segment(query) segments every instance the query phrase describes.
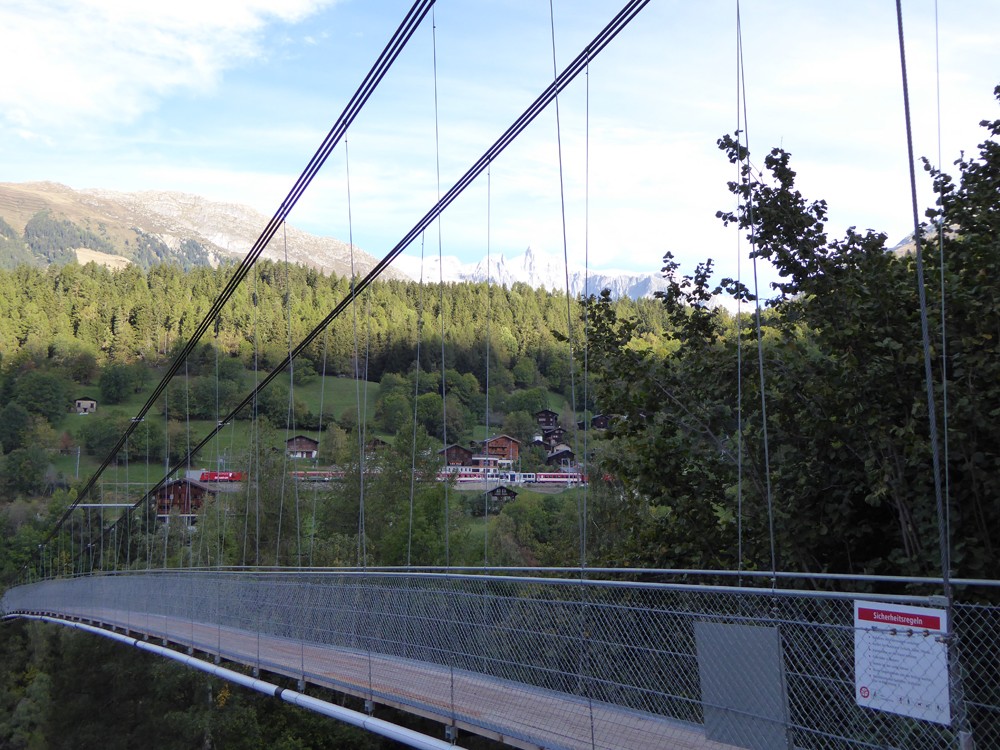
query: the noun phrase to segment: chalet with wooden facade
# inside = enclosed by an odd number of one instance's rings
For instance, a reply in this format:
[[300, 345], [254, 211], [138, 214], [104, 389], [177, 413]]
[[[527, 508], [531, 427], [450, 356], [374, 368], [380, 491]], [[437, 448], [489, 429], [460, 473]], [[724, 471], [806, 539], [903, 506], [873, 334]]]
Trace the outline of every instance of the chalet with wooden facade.
[[510, 464], [516, 463], [519, 459], [520, 441], [508, 435], [503, 434], [487, 438], [483, 444], [483, 451], [489, 459], [494, 459], [500, 462], [510, 462]]
[[485, 493], [485, 500], [488, 513], [497, 513], [508, 503], [516, 499], [518, 493], [512, 488], [501, 485]]
[[550, 429], [558, 426], [558, 414], [554, 411], [550, 409], [544, 409], [534, 413], [534, 415], [540, 427], [544, 429]]
[[213, 494], [212, 489], [207, 483], [187, 478], [170, 480], [155, 491], [155, 498], [158, 517], [165, 517], [173, 513], [177, 513], [183, 516], [195, 515], [205, 502], [206, 496]]
[[504, 503], [514, 500], [518, 493], [513, 489], [509, 487], [501, 485], [487, 492], [486, 494], [495, 499]]
[[[242, 482], [243, 474], [239, 472], [202, 472], [202, 475], [208, 474], [217, 476], [219, 481], [203, 481], [189, 477], [170, 480], [158, 489], [151, 497], [155, 500], [157, 517], [165, 518], [173, 514], [177, 514], [190, 520], [197, 514], [207, 500], [219, 494], [241, 492], [243, 487]], [[232, 477], [239, 475], [238, 479], [228, 479], [221, 475]]]
[[567, 434], [567, 430], [562, 427], [557, 425], [558, 426], [548, 429], [544, 429], [542, 435], [542, 442], [550, 448], [563, 442]]
[[286, 454], [289, 458], [298, 459], [316, 459], [318, 452], [318, 441], [307, 436], [300, 435], [291, 438], [286, 441]]
[[459, 444], [452, 444], [437, 452], [445, 455], [445, 466], [468, 466], [472, 465], [474, 451]]
[[575, 465], [575, 454], [570, 447], [564, 444], [558, 444], [546, 455], [546, 465], [565, 467], [571, 467]]

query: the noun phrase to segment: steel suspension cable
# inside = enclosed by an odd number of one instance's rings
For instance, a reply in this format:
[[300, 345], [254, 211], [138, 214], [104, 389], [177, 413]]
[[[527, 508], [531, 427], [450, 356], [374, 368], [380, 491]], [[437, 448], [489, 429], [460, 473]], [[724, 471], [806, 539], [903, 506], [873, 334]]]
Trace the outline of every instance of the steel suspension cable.
[[[583, 321], [584, 326], [582, 349], [583, 362], [582, 385], [583, 390], [582, 411], [584, 427], [582, 462], [577, 458], [578, 469], [582, 467], [583, 488], [579, 513], [580, 523], [580, 547], [579, 551], [581, 572], [587, 567], [588, 557], [587, 531], [588, 527], [588, 505], [590, 484], [589, 477], [589, 438], [592, 422], [587, 420], [589, 400], [589, 308], [586, 303], [589, 293], [589, 209], [590, 139], [590, 100], [589, 61], [585, 76], [585, 135], [584, 180], [585, 197], [584, 202], [584, 248]], [[574, 444], [579, 458], [579, 436], [577, 435]]]
[[[436, 218], [438, 249], [439, 289], [440, 359], [442, 411], [442, 438], [443, 454], [447, 464], [448, 429], [447, 424], [447, 384], [445, 354], [445, 309], [443, 267], [443, 246], [441, 217], [440, 212]], [[436, 188], [436, 197], [440, 203], [441, 197], [440, 157], [439, 112], [436, 29], [436, 14], [432, 10], [432, 50], [435, 158]], [[444, 482], [444, 518], [445, 568], [450, 568], [450, 493], [449, 482]], [[456, 719], [454, 650], [449, 650], [447, 660], [449, 671], [449, 683], [451, 714], [451, 726], [455, 727]], [[449, 598], [448, 603], [450, 609], [453, 601]]]
[[[358, 563], [363, 568], [367, 567], [367, 557], [365, 505], [366, 463], [364, 420], [361, 409], [359, 340], [357, 318], [357, 302], [356, 295], [352, 294], [351, 300], [354, 354], [353, 359], [356, 402], [356, 432], [358, 445], [359, 487], [359, 505], [357, 555]], [[349, 155], [349, 147], [345, 139], [345, 164], [347, 199], [351, 278], [351, 288], [354, 289], [357, 279], [355, 260], [351, 206]]]
[[[942, 193], [941, 208], [937, 233], [939, 264], [941, 347], [942, 430], [944, 515], [946, 543], [950, 551], [952, 544], [951, 523], [949, 437], [948, 364], [948, 342], [946, 322], [946, 286], [944, 236], [946, 220], [944, 200]], [[941, 89], [938, 2], [935, 0], [934, 8], [935, 36], [936, 121], [937, 131], [937, 165], [943, 165], [942, 152]]]
[[[755, 303], [755, 325], [757, 349], [758, 375], [760, 387], [761, 421], [763, 444], [764, 472], [764, 484], [768, 523], [768, 532], [772, 580], [772, 587], [776, 585], [777, 558], [774, 519], [774, 512], [770, 465], [769, 438], [762, 329], [762, 311], [761, 307], [756, 253], [752, 252], [752, 268]], [[737, 32], [738, 38], [738, 63], [739, 77], [738, 86], [743, 95], [742, 100], [745, 150], [747, 154], [747, 179], [750, 180], [749, 161], [749, 139], [746, 94], [745, 71], [743, 52], [741, 22], [738, 14]], [[752, 190], [747, 190], [748, 199], [747, 206], [749, 214], [751, 251], [756, 249], [756, 231]]]
[[[438, 246], [440, 343], [440, 353], [442, 412], [442, 442], [446, 464], [447, 460], [448, 433], [447, 426], [447, 384], [445, 354], [445, 312], [443, 266], [443, 248], [441, 215], [439, 212], [436, 218]], [[436, 196], [439, 202], [441, 198], [440, 158], [439, 113], [436, 33], [436, 14], [432, 11], [432, 47], [435, 150]], [[445, 564], [450, 566], [450, 501], [449, 484], [444, 483], [444, 524]]]
[[[169, 459], [170, 451], [169, 426], [169, 395], [165, 395], [164, 401], [164, 470], [169, 476], [170, 468], [170, 463]], [[170, 532], [170, 528], [169, 495], [166, 499], [167, 503], [167, 512], [163, 526], [164, 532], [163, 569], [167, 568], [168, 551]], [[161, 481], [157, 487], [158, 488], [165, 485], [165, 481]], [[159, 502], [157, 499], [157, 518], [159, 514]]]
[[[491, 168], [488, 164], [486, 174], [487, 198], [486, 267], [487, 271], [486, 286], [485, 347], [485, 410], [484, 421], [486, 438], [490, 436], [490, 405], [489, 394], [490, 372], [491, 298], [492, 289], [491, 284]], [[488, 566], [489, 550], [489, 522], [490, 498], [487, 484], [487, 489], [483, 494], [484, 522], [484, 546], [483, 561], [484, 569]]]
[[418, 284], [418, 293], [416, 323], [416, 339], [414, 371], [414, 388], [412, 417], [411, 468], [409, 506], [409, 519], [407, 543], [407, 566], [411, 565], [415, 495], [417, 436], [417, 400], [419, 396], [419, 386], [421, 367], [420, 363], [424, 304], [424, 265], [425, 235], [421, 232], [420, 253], [420, 268]]
[[[214, 417], [217, 425], [221, 415], [220, 394], [219, 390], [220, 380], [219, 351], [220, 353], [219, 336], [221, 322], [218, 316], [215, 321], [214, 332], [215, 340], [214, 344], [215, 384], [215, 404]], [[224, 534], [222, 534], [224, 513], [222, 511], [223, 500], [217, 497], [214, 503], [216, 528], [213, 535], [215, 541], [218, 546], [216, 552], [216, 563], [217, 567], [222, 567], [223, 544]], [[215, 449], [215, 469], [221, 469], [221, 463], [220, 440], [214, 441]], [[210, 545], [208, 555], [212, 554]]]
[[[742, 351], [743, 347], [742, 316], [742, 295], [737, 294], [736, 332], [737, 384], [737, 571], [742, 573], [743, 565], [743, 408]], [[741, 108], [743, 93], [741, 80], [742, 68], [742, 42], [740, 1], [736, 0], [736, 130], [738, 140], [742, 125]], [[737, 283], [742, 285], [742, 233], [737, 225], [736, 229], [737, 265]], [[737, 173], [736, 182], [741, 184], [743, 180], [742, 170], [743, 161], [738, 158], [735, 167]], [[736, 210], [738, 215], [742, 206], [742, 198], [738, 192], [736, 198]], [[742, 585], [742, 576], [737, 577], [738, 585]]]
[[[577, 411], [573, 346], [574, 342], [573, 334], [572, 299], [570, 293], [565, 191], [559, 99], [557, 94], [555, 100], [556, 137], [558, 162], [560, 206], [566, 306], [568, 357], [571, 411], [575, 423]], [[589, 659], [588, 625], [589, 617], [589, 606], [583, 595], [584, 589], [580, 587], [578, 674], [579, 685], [578, 690], [583, 693], [587, 701], [591, 743], [592, 748], [596, 747], [593, 706], [590, 689], [584, 684], [587, 678]], [[580, 568], [580, 580], [584, 580], [586, 523], [583, 510], [578, 501]], [[554, 0], [549, 1], [553, 79], [558, 79], [554, 11]], [[574, 430], [574, 447], [578, 457], [579, 453], [578, 431]], [[589, 58], [584, 69], [589, 78]]]
[[[250, 439], [248, 449], [248, 473], [252, 476], [260, 476], [259, 413], [258, 393], [260, 389], [259, 373], [260, 367], [257, 308], [259, 300], [258, 291], [258, 274], [255, 267], [253, 278], [252, 305], [253, 314], [252, 325], [253, 351], [253, 367], [255, 386], [250, 403]], [[246, 512], [244, 522], [244, 549], [242, 565], [246, 565], [248, 548], [251, 495], [254, 499], [255, 543], [254, 565], [258, 565], [260, 557], [259, 543], [260, 533], [260, 503], [259, 482], [247, 482]]]
[[155, 498], [150, 489], [149, 464], [150, 466], [150, 432], [149, 423], [146, 421], [146, 458], [145, 487], [146, 491], [145, 500], [141, 501], [143, 510], [144, 523], [147, 557], [146, 570], [152, 569], [153, 541], [150, 537], [150, 503], [154, 506], [152, 515], [155, 522]]
[[[191, 437], [190, 414], [190, 388], [189, 365], [188, 358], [184, 359], [184, 391], [185, 403], [184, 407], [185, 425], [185, 440], [186, 452], [189, 457], [191, 456]], [[189, 484], [185, 491], [186, 498], [185, 502], [186, 506], [182, 506], [182, 510], [186, 510], [187, 514], [191, 513], [193, 509], [192, 505], [193, 501], [192, 493]], [[178, 562], [178, 568], [183, 567], [183, 544], [180, 552], [181, 558]], [[184, 520], [184, 525], [190, 525], [192, 519], [187, 515]], [[189, 551], [189, 568], [192, 562], [190, 552], [191, 548], [189, 543], [188, 547]], [[184, 470], [190, 470], [191, 467], [189, 458]]]
[[[572, 298], [570, 293], [568, 259], [568, 248], [566, 218], [566, 210], [560, 112], [558, 91], [554, 97], [559, 184], [561, 231], [564, 271], [564, 287], [566, 302], [567, 336], [568, 350], [567, 354], [570, 379], [570, 402], [574, 423], [576, 420], [575, 367], [573, 357], [573, 348], [574, 344], [572, 314]], [[558, 81], [555, 35], [554, 8], [553, 0], [549, 0], [553, 78]], [[588, 70], [589, 59], [585, 59], [583, 70]], [[578, 445], [575, 445], [579, 456]]]
[[916, 269], [925, 383], [933, 477], [939, 535], [940, 564], [942, 572], [943, 592], [950, 605], [952, 598], [952, 591], [950, 579], [950, 549], [947, 536], [940, 459], [939, 437], [931, 360], [931, 350], [924, 273], [921, 230], [918, 212], [911, 118], [906, 63], [901, 0], [896, 0], [897, 23], [904, 106], [905, 123], [915, 249]]
[[[957, 646], [954, 636], [954, 602], [951, 575], [950, 518], [944, 495], [936, 408], [931, 360], [931, 350], [922, 251], [921, 225], [919, 221], [910, 106], [901, 0], [896, 0], [896, 10], [903, 97], [915, 249], [915, 253], [926, 400], [938, 529], [942, 588], [947, 616], [947, 629], [943, 637], [946, 644], [951, 700], [954, 711], [953, 724], [958, 730], [958, 741], [961, 748], [974, 745], [958, 659]], [[941, 248], [942, 346], [945, 342], [944, 271], [943, 238], [939, 238]], [[947, 363], [942, 348], [942, 383], [947, 382]], [[940, 159], [940, 113], [938, 100], [939, 163]], [[937, 7], [935, 3], [935, 44], [937, 44]], [[944, 401], [944, 423], [947, 430], [947, 401]], [[939, 231], [943, 232], [943, 215]], [[940, 86], [938, 73], [938, 92]]]
[[[329, 328], [324, 331], [322, 364], [321, 369], [321, 384], [319, 404], [319, 416], [318, 429], [321, 442], [321, 446], [329, 441], [324, 439], [323, 435], [324, 425], [324, 407], [326, 384], [329, 338]], [[311, 522], [309, 532], [309, 547], [308, 562], [310, 568], [314, 565], [314, 545], [317, 529], [317, 510], [319, 490], [315, 482], [312, 491]], [[331, 468], [333, 465], [333, 456], [331, 452]]]
[[[131, 567], [131, 512], [124, 512], [123, 517], [127, 516], [126, 521], [125, 540], [126, 538], [125, 561], [126, 570]], [[124, 497], [129, 497], [129, 481], [130, 477], [129, 468], [129, 447], [127, 439], [124, 446], [125, 466], [125, 488]], [[118, 544], [115, 545], [116, 565], [117, 569]], [[117, 519], [115, 526], [118, 526]]]
[[[358, 421], [360, 433], [360, 446], [364, 456], [366, 471], [362, 474], [361, 493], [360, 497], [362, 525], [362, 541], [364, 553], [362, 561], [362, 567], [367, 566], [367, 511], [366, 507], [368, 448], [367, 430], [368, 424], [368, 387], [370, 356], [371, 328], [371, 290], [366, 290], [364, 298], [364, 317], [365, 321], [363, 369], [359, 369], [359, 381], [360, 387], [358, 405]], [[374, 457], [374, 443], [373, 445], [373, 459]]]
[[[357, 318], [357, 297], [353, 294], [352, 315], [354, 358], [354, 372], [359, 460], [359, 504], [357, 549], [358, 563], [362, 571], [367, 569], [367, 542], [365, 497], [367, 468], [366, 441], [367, 413], [367, 390], [368, 338], [366, 334], [364, 409], [362, 405], [359, 341]], [[349, 245], [350, 253], [351, 285], [353, 289], [357, 279], [355, 264], [355, 249], [353, 241], [353, 227], [349, 157], [349, 145], [346, 139], [344, 143]], [[365, 591], [365, 587], [354, 587], [354, 610], [352, 618], [352, 627], [355, 638], [364, 637], [358, 633], [358, 613], [365, 610], [364, 603], [360, 601]], [[373, 705], [374, 694], [372, 654], [369, 640], [365, 638], [365, 649], [368, 677], [368, 689], [366, 705]], [[370, 315], [366, 314], [366, 331], [370, 331]], [[369, 300], [370, 296], [366, 294], [365, 301]]]
[[[280, 564], [281, 535], [283, 523], [285, 494], [288, 476], [289, 456], [288, 443], [295, 435], [294, 391], [294, 360], [291, 356], [292, 345], [291, 304], [291, 291], [287, 243], [287, 225], [282, 223], [282, 235], [284, 251], [285, 275], [285, 285], [284, 304], [286, 308], [287, 324], [287, 337], [289, 392], [286, 408], [286, 449], [283, 454], [281, 477], [279, 488], [279, 498], [278, 521], [275, 550], [275, 567]], [[297, 482], [292, 482], [295, 503], [298, 564], [301, 568], [301, 545], [297, 486]]]

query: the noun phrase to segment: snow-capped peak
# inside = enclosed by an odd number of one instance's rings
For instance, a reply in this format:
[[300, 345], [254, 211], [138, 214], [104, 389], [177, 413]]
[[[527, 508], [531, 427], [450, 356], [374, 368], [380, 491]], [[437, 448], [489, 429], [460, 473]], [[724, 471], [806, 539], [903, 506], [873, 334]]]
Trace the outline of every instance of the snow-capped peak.
[[522, 254], [508, 258], [501, 253], [472, 263], [464, 263], [454, 256], [444, 256], [440, 265], [437, 257], [425, 257], [421, 268], [421, 259], [409, 256], [399, 256], [392, 266], [414, 279], [432, 283], [441, 279], [447, 282], [487, 282], [507, 287], [520, 282], [535, 288], [544, 288], [554, 292], [566, 290], [568, 276], [569, 293], [574, 297], [584, 293], [597, 294], [606, 288], [610, 289], [613, 297], [628, 296], [634, 298], [651, 297], [655, 291], [666, 288], [663, 279], [656, 273], [640, 273], [607, 269], [597, 270], [571, 266], [567, 269], [562, 258], [535, 250], [529, 246]]

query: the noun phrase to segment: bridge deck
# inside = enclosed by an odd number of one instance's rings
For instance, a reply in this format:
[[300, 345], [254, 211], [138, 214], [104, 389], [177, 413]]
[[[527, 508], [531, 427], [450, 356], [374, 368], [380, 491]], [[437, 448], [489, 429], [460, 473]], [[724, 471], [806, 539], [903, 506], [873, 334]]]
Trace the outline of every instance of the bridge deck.
[[522, 685], [479, 674], [418, 661], [296, 641], [280, 637], [165, 616], [105, 609], [73, 617], [77, 619], [160, 639], [236, 662], [399, 708], [519, 747], [557, 750], [737, 750], [731, 746], [708, 740], [700, 727], [604, 703], [590, 703], [583, 697]]

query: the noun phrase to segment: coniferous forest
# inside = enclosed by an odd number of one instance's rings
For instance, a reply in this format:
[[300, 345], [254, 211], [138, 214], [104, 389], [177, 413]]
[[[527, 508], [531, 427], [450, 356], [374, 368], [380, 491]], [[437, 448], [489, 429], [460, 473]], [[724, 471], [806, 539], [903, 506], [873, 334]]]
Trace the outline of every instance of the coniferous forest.
[[[669, 289], [654, 300], [575, 299], [568, 315], [565, 297], [521, 286], [377, 284], [296, 359], [291, 373], [258, 410], [281, 436], [292, 411], [297, 429], [321, 438], [319, 463], [352, 471], [351, 441], [361, 422], [388, 445], [379, 457], [366, 543], [373, 564], [402, 564], [404, 549], [422, 564], [441, 564], [441, 524], [452, 529], [451, 564], [579, 565], [579, 493], [586, 493], [587, 564], [594, 566], [764, 570], [940, 576], [943, 542], [955, 577], [997, 579], [1000, 521], [1000, 220], [1000, 119], [984, 121], [980, 153], [956, 162], [954, 176], [926, 163], [939, 202], [927, 211], [920, 261], [926, 282], [922, 309], [915, 252], [887, 250], [884, 233], [851, 228], [840, 238], [827, 234], [827, 205], [798, 192], [792, 155], [777, 148], [760, 157], [761, 173], [748, 174], [747, 153], [736, 137], [720, 138], [719, 148], [749, 179], [729, 185], [744, 208], [718, 216], [751, 239], [756, 256], [775, 265], [782, 278], [757, 312], [753, 292], [740, 280], [714, 278], [711, 261], [684, 270], [668, 252], [662, 262]], [[72, 462], [94, 465], [205, 314], [233, 270], [163, 266], [114, 272], [54, 259], [53, 265], [0, 271], [0, 521], [4, 526], [3, 569], [10, 580], [81, 484]], [[7, 747], [131, 747], [152, 742], [164, 747], [305, 748], [380, 747], [379, 740], [280, 708], [213, 680], [50, 628], [5, 623], [0, 648], [0, 745]], [[201, 343], [157, 409], [157, 438], [133, 451], [130, 461], [158, 465], [183, 455], [181, 434], [190, 421], [212, 423], [349, 292], [349, 281], [261, 262]], [[432, 464], [443, 440], [464, 444], [500, 430], [530, 443], [534, 411], [554, 409], [585, 462], [590, 485], [562, 493], [527, 492], [492, 514], [471, 500], [451, 504], [451, 518], [442, 520], [439, 483], [427, 482], [417, 494], [413, 527], [399, 523], [410, 495], [400, 489], [413, 470], [413, 440]], [[353, 564], [359, 539], [350, 490], [330, 487], [308, 532], [315, 565]], [[100, 401], [97, 413], [80, 418], [68, 406], [84, 393]], [[277, 542], [278, 562], [300, 561], [301, 549]], [[715, 303], [720, 293], [742, 300], [737, 314]], [[594, 413], [610, 417], [607, 430], [585, 429]], [[935, 479], [933, 443], [938, 442], [941, 505]], [[243, 563], [234, 549], [219, 549], [224, 562]], [[925, 379], [925, 346], [931, 373], [930, 396]], [[159, 555], [183, 555], [162, 543]]]

